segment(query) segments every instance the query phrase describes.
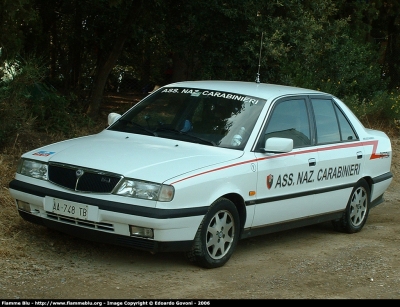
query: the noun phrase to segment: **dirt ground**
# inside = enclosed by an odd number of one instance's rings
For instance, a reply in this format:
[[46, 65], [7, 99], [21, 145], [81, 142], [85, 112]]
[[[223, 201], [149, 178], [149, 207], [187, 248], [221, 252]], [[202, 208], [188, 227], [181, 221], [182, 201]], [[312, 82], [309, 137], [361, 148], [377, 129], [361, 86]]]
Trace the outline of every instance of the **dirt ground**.
[[[385, 196], [385, 202], [372, 209], [366, 224], [360, 234], [344, 234], [333, 231], [330, 222], [239, 241], [236, 252], [224, 267], [210, 270], [200, 268], [188, 263], [181, 253], [152, 254], [126, 248], [84, 241], [26, 222], [20, 218], [8, 193], [8, 184], [16, 167], [15, 152], [0, 152], [0, 173], [2, 172], [0, 189], [0, 299], [192, 299], [196, 300], [215, 299], [400, 299], [400, 183], [399, 178], [400, 156], [400, 139], [392, 139], [393, 149], [393, 160], [392, 171], [395, 177]], [[18, 141], [13, 147], [14, 151], [18, 149]], [[31, 140], [36, 144], [44, 141]]]

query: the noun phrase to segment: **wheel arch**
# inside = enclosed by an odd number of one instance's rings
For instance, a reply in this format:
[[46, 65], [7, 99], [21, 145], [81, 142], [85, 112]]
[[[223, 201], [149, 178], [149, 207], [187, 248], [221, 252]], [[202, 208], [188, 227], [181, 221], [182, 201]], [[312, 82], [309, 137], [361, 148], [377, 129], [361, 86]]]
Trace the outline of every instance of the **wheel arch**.
[[373, 181], [371, 177], [370, 176], [366, 176], [361, 178], [360, 179], [360, 180], [363, 179], [365, 180], [368, 186], [370, 191], [368, 192], [370, 192], [369, 195], [369, 201], [371, 201], [371, 198], [373, 186]]
[[234, 204], [237, 209], [239, 215], [240, 223], [240, 236], [242, 234], [247, 217], [246, 207], [245, 202], [241, 195], [236, 193], [230, 193], [222, 196], [220, 197], [228, 199]]

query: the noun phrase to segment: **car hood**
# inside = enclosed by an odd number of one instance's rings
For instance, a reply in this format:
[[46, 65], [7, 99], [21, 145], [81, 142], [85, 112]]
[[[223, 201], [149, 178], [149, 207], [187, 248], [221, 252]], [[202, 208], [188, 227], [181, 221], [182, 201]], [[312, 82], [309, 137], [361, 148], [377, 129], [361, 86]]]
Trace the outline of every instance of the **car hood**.
[[64, 141], [33, 150], [23, 155], [24, 158], [32, 158], [50, 162], [57, 162], [116, 173], [128, 177], [157, 182], [162, 182], [188, 172], [215, 164], [221, 163], [238, 158], [242, 155], [242, 151], [221, 148], [176, 140], [104, 130], [98, 134]]

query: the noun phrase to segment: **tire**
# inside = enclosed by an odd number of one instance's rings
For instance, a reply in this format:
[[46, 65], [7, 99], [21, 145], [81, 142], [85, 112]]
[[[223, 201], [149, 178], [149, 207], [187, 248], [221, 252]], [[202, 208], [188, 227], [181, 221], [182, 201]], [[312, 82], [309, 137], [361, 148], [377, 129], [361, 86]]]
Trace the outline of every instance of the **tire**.
[[239, 225], [239, 215], [234, 203], [225, 198], [220, 198], [212, 204], [200, 225], [195, 236], [193, 245], [191, 250], [185, 254], [191, 263], [192, 262], [204, 268], [215, 268], [223, 266], [231, 257], [236, 247], [239, 237], [240, 226]]
[[340, 219], [332, 221], [333, 226], [335, 230], [342, 232], [351, 233], [355, 233], [360, 231], [363, 227], [368, 217], [370, 206], [370, 189], [367, 183], [363, 178], [357, 182], [352, 191], [345, 211]]

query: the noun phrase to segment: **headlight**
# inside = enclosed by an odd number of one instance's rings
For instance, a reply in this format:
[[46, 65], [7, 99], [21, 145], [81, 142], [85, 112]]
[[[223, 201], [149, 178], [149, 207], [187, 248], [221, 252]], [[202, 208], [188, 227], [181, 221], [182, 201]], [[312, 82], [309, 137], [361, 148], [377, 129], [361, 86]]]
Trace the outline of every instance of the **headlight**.
[[157, 184], [155, 183], [141, 181], [130, 179], [125, 179], [120, 186], [116, 194], [118, 195], [143, 199], [159, 201], [164, 201], [164, 202], [172, 200], [174, 195], [174, 188], [173, 186]]
[[47, 163], [40, 162], [40, 161], [21, 159], [18, 166], [17, 171], [17, 173], [38, 179], [44, 180], [48, 180], [48, 167]]

